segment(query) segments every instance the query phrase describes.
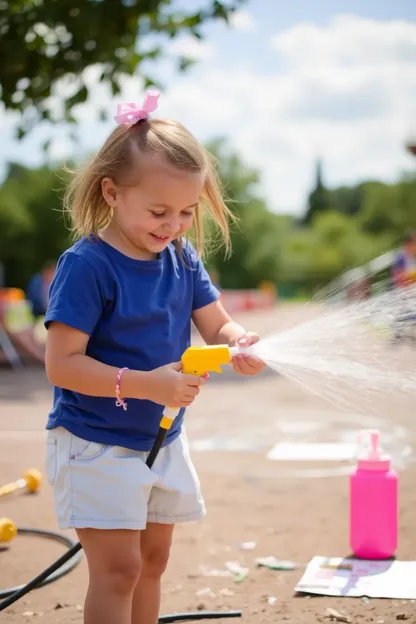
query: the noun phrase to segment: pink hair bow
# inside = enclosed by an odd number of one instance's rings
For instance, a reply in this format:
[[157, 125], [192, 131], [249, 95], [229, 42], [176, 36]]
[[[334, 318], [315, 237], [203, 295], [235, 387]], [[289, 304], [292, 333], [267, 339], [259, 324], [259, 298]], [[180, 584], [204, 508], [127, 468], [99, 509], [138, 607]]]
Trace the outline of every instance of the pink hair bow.
[[125, 103], [117, 105], [117, 113], [114, 117], [114, 120], [120, 125], [132, 125], [143, 119], [147, 119], [150, 113], [154, 112], [158, 106], [159, 92], [154, 90], [147, 91], [142, 105], [140, 108], [134, 103]]

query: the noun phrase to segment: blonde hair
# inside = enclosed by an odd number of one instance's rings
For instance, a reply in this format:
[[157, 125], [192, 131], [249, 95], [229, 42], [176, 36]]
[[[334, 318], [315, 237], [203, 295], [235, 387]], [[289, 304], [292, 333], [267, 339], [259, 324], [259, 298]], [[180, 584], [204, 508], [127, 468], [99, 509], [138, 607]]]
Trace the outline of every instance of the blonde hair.
[[[198, 254], [202, 256], [206, 253], [209, 239], [206, 232], [206, 218], [210, 219], [225, 245], [228, 254], [231, 249], [229, 227], [229, 220], [234, 221], [235, 217], [225, 203], [214, 158], [181, 123], [171, 120], [152, 119], [139, 122], [132, 126], [120, 125], [112, 133], [98, 152], [85, 167], [76, 172], [66, 189], [64, 197], [64, 208], [69, 214], [74, 235], [78, 237], [97, 235], [99, 230], [107, 226], [112, 218], [112, 210], [103, 198], [101, 184], [103, 178], [110, 177], [115, 183], [130, 184], [137, 183], [137, 165], [142, 154], [162, 154], [168, 164], [190, 173], [205, 173], [205, 180], [200, 203], [196, 209], [193, 226], [195, 245]], [[182, 249], [182, 242], [178, 239], [174, 242], [178, 250]]]

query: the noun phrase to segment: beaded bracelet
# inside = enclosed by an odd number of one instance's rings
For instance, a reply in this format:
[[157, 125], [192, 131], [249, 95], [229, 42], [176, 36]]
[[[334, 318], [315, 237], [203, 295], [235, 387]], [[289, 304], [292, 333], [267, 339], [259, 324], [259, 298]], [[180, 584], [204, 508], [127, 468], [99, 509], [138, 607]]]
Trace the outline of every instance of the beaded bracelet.
[[116, 404], [117, 408], [122, 406], [125, 412], [127, 409], [127, 404], [120, 396], [120, 386], [121, 376], [124, 371], [129, 370], [128, 368], [124, 367], [119, 370], [117, 374], [116, 383], [115, 393], [116, 395]]

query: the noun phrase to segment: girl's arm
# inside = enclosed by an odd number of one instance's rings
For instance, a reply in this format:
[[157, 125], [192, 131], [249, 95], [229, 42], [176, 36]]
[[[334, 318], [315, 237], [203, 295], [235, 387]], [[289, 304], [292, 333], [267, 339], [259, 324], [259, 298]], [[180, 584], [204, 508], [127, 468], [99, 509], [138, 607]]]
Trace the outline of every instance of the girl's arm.
[[[245, 346], [256, 343], [260, 339], [258, 335], [252, 332], [246, 332], [243, 327], [233, 321], [220, 302], [218, 300], [193, 311], [193, 320], [201, 336], [207, 344], [227, 344], [231, 346], [238, 344]], [[257, 358], [246, 354], [239, 354], [233, 357], [233, 367], [235, 372], [241, 375], [255, 375], [261, 372], [265, 368], [265, 364]]]
[[230, 346], [234, 346], [239, 338], [243, 337], [246, 333], [245, 329], [240, 325], [234, 322], [222, 305], [219, 300], [217, 300], [209, 304], [194, 311], [192, 318], [197, 329], [206, 344], [227, 344]]
[[[46, 349], [46, 371], [49, 381], [54, 385], [60, 388], [91, 396], [108, 397], [115, 397], [116, 378], [119, 368], [104, 364], [86, 355], [86, 350], [89, 336], [79, 330], [58, 322], [51, 322], [49, 326]], [[207, 381], [203, 378], [181, 373], [181, 362], [173, 363], [148, 371], [126, 370], [121, 377], [120, 388], [120, 394], [122, 398], [143, 399], [152, 401], [162, 405], [174, 405], [180, 407], [186, 407], [191, 404], [199, 392], [199, 387]]]
[[[90, 396], [115, 397], [115, 391], [116, 379], [119, 368], [104, 364], [86, 355], [86, 351], [89, 336], [79, 330], [58, 322], [51, 322], [49, 326], [46, 347], [46, 356], [45, 363], [47, 376], [51, 384], [61, 388], [73, 391]], [[146, 398], [147, 373], [140, 371], [128, 370], [123, 373], [120, 384], [121, 396], [128, 398]]]

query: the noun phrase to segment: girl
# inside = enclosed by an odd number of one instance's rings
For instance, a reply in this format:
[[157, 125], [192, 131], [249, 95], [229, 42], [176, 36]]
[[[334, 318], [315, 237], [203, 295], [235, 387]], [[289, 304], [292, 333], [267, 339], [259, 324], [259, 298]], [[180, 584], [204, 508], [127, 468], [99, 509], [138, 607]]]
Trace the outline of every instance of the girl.
[[[65, 199], [79, 240], [61, 256], [51, 288], [45, 323], [48, 330], [46, 353], [46, 373], [54, 388], [54, 401], [47, 425], [47, 474], [54, 491], [56, 511], [60, 528], [75, 528], [86, 555], [90, 578], [84, 612], [84, 624], [156, 624], [158, 619], [161, 577], [167, 565], [174, 523], [200, 519], [206, 511], [182, 426], [184, 409], [192, 403], [207, 379], [181, 374], [180, 357], [190, 343], [191, 319], [206, 343], [251, 344], [260, 338], [233, 322], [223, 308], [197, 252], [203, 252], [203, 221], [206, 212], [214, 218], [228, 246], [227, 209], [222, 199], [211, 160], [207, 152], [185, 128], [177, 122], [148, 118], [157, 107], [158, 93], [149, 92], [141, 109], [129, 104], [118, 108], [117, 126], [93, 160], [72, 180]], [[166, 405], [182, 407], [151, 470], [145, 464]], [[232, 364], [238, 374], [251, 375], [259, 373], [265, 365], [254, 357], [236, 356]], [[196, 235], [197, 251], [183, 237], [193, 225]]]

